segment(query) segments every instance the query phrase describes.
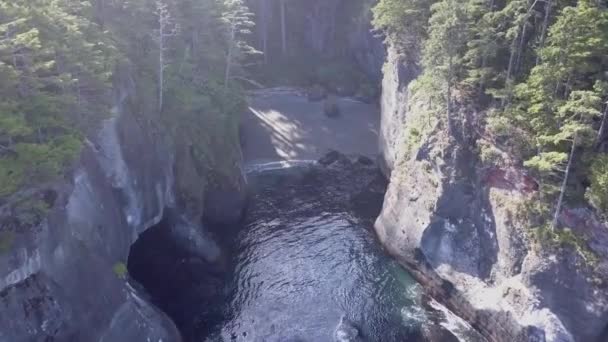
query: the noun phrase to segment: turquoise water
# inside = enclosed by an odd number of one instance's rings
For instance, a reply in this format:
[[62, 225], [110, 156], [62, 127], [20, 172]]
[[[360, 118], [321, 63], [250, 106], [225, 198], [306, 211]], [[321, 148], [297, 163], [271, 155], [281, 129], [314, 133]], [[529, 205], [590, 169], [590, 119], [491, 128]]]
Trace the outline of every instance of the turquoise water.
[[452, 341], [457, 340], [441, 326], [443, 315], [426, 305], [422, 289], [409, 274], [384, 252], [376, 239], [372, 227], [382, 202], [383, 185], [375, 177], [369, 184], [372, 191], [344, 196], [341, 189], [329, 179], [332, 174], [318, 174], [305, 167], [250, 173], [253, 196], [246, 220], [236, 239], [236, 255], [233, 274], [225, 288], [228, 295], [224, 310], [226, 319], [214, 330], [207, 341], [335, 341], [335, 329], [343, 315], [358, 331], [360, 341]]

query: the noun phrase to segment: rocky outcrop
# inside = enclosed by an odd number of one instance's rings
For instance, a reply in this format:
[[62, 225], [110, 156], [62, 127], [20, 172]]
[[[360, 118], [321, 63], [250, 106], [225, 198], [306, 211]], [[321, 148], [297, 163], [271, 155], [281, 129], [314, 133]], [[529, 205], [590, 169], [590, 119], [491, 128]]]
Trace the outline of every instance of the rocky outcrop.
[[[188, 214], [188, 208], [180, 208], [184, 194], [175, 190], [175, 171], [193, 178], [189, 192], [202, 198], [206, 196], [196, 185], [196, 177], [203, 177], [187, 159], [175, 159], [175, 144], [150, 120], [141, 118], [122, 106], [129, 95], [134, 93], [129, 80], [120, 83], [113, 117], [103, 122], [99, 131], [86, 141], [78, 162], [67, 180], [48, 185], [36, 190], [23, 191], [4, 203], [0, 211], [0, 342], [36, 341], [181, 341], [180, 334], [171, 320], [151, 304], [139, 285], [130, 280], [126, 266], [130, 248], [142, 233], [159, 222], [169, 207]], [[218, 202], [224, 203], [229, 191], [235, 198], [243, 198], [243, 188], [226, 188]], [[243, 202], [239, 201], [228, 209], [241, 213]], [[241, 175], [238, 166], [230, 172]], [[194, 208], [191, 212], [201, 212], [201, 208]], [[212, 203], [214, 198], [205, 198]]]
[[[486, 170], [481, 167], [472, 141], [465, 142], [449, 136], [441, 123], [425, 116], [427, 102], [423, 95], [412, 90], [411, 83], [417, 76], [416, 67], [407, 64], [397, 48], [389, 45], [383, 85], [382, 106], [382, 125], [380, 143], [386, 174], [391, 177], [382, 212], [376, 223], [376, 230], [381, 241], [394, 256], [412, 272], [431, 294], [478, 329], [491, 341], [600, 341], [608, 323], [608, 291], [597, 280], [598, 274], [578, 251], [566, 247], [552, 250], [540, 248], [534, 239], [530, 222], [526, 222], [520, 210], [536, 189], [534, 181], [515, 168], [500, 170]], [[571, 228], [581, 233], [585, 231], [603, 241], [607, 228], [586, 218], [584, 224], [570, 222]], [[472, 110], [461, 104], [459, 109], [464, 112]], [[599, 259], [600, 269], [608, 258]]]

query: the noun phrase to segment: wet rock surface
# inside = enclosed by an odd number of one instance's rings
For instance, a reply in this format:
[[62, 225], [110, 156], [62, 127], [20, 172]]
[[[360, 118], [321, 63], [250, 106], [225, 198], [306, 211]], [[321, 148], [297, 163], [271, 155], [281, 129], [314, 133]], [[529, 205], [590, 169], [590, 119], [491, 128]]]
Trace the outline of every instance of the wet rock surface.
[[351, 329], [343, 329], [342, 340], [359, 341], [437, 341], [436, 336], [455, 336], [444, 328], [446, 315], [424, 304], [423, 291], [398, 264], [385, 254], [375, 239], [372, 229], [373, 222], [380, 211], [386, 183], [380, 171], [369, 158], [330, 152], [317, 163], [282, 169], [258, 170], [248, 175], [252, 200], [241, 225], [207, 226], [208, 240], [215, 242], [221, 251], [216, 258], [197, 256], [179, 246], [169, 232], [176, 228], [175, 220], [167, 221], [164, 228], [154, 228], [143, 235], [132, 251], [130, 268], [133, 275], [144, 285], [150, 282], [157, 288], [148, 286], [154, 302], [171, 316], [178, 325], [186, 341], [288, 341], [334, 341], [341, 316]]

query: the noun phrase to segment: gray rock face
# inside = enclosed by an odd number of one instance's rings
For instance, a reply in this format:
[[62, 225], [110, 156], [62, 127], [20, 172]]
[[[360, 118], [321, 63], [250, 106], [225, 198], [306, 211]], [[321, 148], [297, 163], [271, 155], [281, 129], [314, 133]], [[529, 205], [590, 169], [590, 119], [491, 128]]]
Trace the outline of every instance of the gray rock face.
[[306, 2], [306, 12], [303, 16], [306, 21], [304, 39], [304, 44], [309, 48], [328, 57], [333, 57], [338, 54], [337, 47], [344, 43], [336, 41], [337, 21], [344, 18], [343, 10], [354, 1], [358, 2], [359, 9], [358, 18], [351, 20], [346, 28], [348, 52], [371, 79], [380, 80], [382, 76], [381, 72], [385, 54], [381, 38], [375, 36], [371, 31], [371, 9], [375, 2], [371, 0], [316, 0]]
[[146, 228], [158, 222], [162, 216], [164, 207], [172, 204], [172, 157], [168, 150], [150, 135], [150, 131], [142, 127], [129, 114], [124, 113], [105, 122], [97, 137], [86, 143], [73, 178], [73, 184], [61, 186], [57, 191], [58, 199], [50, 213], [39, 225], [27, 231], [17, 232], [13, 248], [7, 253], [0, 256], [0, 295], [4, 300], [0, 302], [0, 341], [43, 341], [49, 339], [87, 341], [161, 341], [180, 341], [179, 333], [170, 320], [152, 306], [114, 270], [125, 264], [130, 246]]
[[387, 54], [382, 81], [381, 110], [381, 122], [379, 140], [379, 145], [383, 163], [383, 169], [388, 178], [395, 166], [395, 162], [399, 151], [399, 143], [403, 141], [405, 132], [403, 128], [406, 122], [407, 108], [409, 93], [406, 87], [419, 75], [419, 68], [415, 65], [407, 63], [397, 47], [390, 45], [387, 48]]
[[348, 39], [349, 47], [354, 57], [358, 64], [367, 74], [371, 78], [378, 81], [382, 79], [382, 66], [385, 60], [386, 54], [381, 37], [374, 35], [371, 24], [372, 17], [371, 8], [377, 2], [373, 0], [364, 0], [362, 5], [363, 9], [363, 17], [356, 21], [355, 25], [351, 30]]
[[[105, 121], [97, 134], [87, 140], [70, 182], [58, 183], [39, 191], [24, 192], [23, 198], [43, 198], [51, 208], [48, 213], [28, 225], [4, 224], [0, 227], [1, 236], [9, 236], [8, 246], [0, 250], [0, 342], [37, 341], [79, 341], [124, 342], [141, 341], [182, 341], [178, 330], [168, 317], [150, 304], [137, 285], [132, 285], [125, 270], [130, 247], [142, 232], [159, 222], [164, 214], [165, 208], [175, 207], [174, 192], [174, 154], [168, 139], [150, 124], [138, 121], [135, 116], [122, 108], [123, 95], [117, 103], [115, 116]], [[14, 222], [12, 206], [23, 199], [17, 198], [0, 207], [0, 222]], [[241, 211], [242, 202], [236, 202], [229, 210]], [[240, 190], [232, 193], [243, 197]]]
[[[530, 224], [518, 218], [517, 211], [530, 190], [527, 177], [515, 168], [492, 173], [479, 167], [470, 142], [460, 143], [449, 137], [440, 124], [432, 125], [416, 140], [409, 136], [410, 127], [418, 127], [425, 104], [408, 86], [417, 74], [416, 66], [407, 66], [397, 48], [389, 45], [383, 85], [380, 147], [384, 160], [385, 170], [391, 181], [386, 195], [383, 210], [376, 223], [376, 230], [381, 241], [400, 262], [407, 266], [432, 295], [477, 328], [492, 341], [598, 341], [608, 325], [608, 292], [592, 281], [593, 275], [576, 252], [564, 250], [555, 255], [544, 254], [529, 238]], [[607, 229], [604, 225], [589, 229], [596, 234]]]
[[[331, 59], [339, 56], [350, 57], [373, 81], [379, 81], [382, 77], [382, 66], [384, 61], [385, 53], [381, 38], [372, 33], [371, 21], [372, 17], [371, 9], [375, 4], [376, 0], [309, 0], [295, 2], [287, 7], [287, 19], [288, 43], [289, 49], [293, 49], [292, 43], [298, 44], [300, 51], [308, 53], [313, 52], [321, 57]], [[280, 17], [278, 3], [271, 0], [248, 0], [249, 8], [256, 12], [257, 24], [260, 45], [256, 46], [260, 50], [264, 49], [263, 43], [264, 37], [263, 29], [271, 29], [267, 39], [279, 41]]]

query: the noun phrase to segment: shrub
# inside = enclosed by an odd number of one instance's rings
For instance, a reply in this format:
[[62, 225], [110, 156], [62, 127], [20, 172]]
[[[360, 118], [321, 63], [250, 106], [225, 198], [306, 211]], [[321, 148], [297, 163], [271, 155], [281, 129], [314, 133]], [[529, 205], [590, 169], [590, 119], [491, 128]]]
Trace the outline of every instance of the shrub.
[[480, 146], [480, 158], [483, 164], [489, 166], [500, 166], [504, 163], [504, 159], [502, 154], [500, 150], [490, 144], [481, 141]]
[[599, 155], [593, 162], [590, 171], [590, 178], [591, 186], [587, 189], [585, 197], [603, 216], [608, 216], [608, 155]]
[[50, 181], [61, 174], [77, 156], [80, 151], [82, 143], [76, 135], [66, 134], [57, 137], [51, 141], [46, 143], [17, 143], [13, 148], [13, 152], [4, 156], [0, 156], [0, 197], [9, 195], [18, 190], [21, 186], [28, 185]]
[[9, 195], [17, 191], [22, 184], [24, 180], [24, 167], [23, 163], [19, 162], [19, 159], [14, 156], [7, 156], [5, 157], [0, 157], [0, 197], [4, 196]]
[[589, 248], [585, 238], [567, 228], [559, 229], [553, 229], [548, 225], [544, 225], [539, 227], [534, 228], [535, 236], [536, 240], [542, 247], [554, 250], [560, 248], [571, 248], [579, 254], [585, 261], [587, 265], [594, 266], [598, 261], [598, 256]]

